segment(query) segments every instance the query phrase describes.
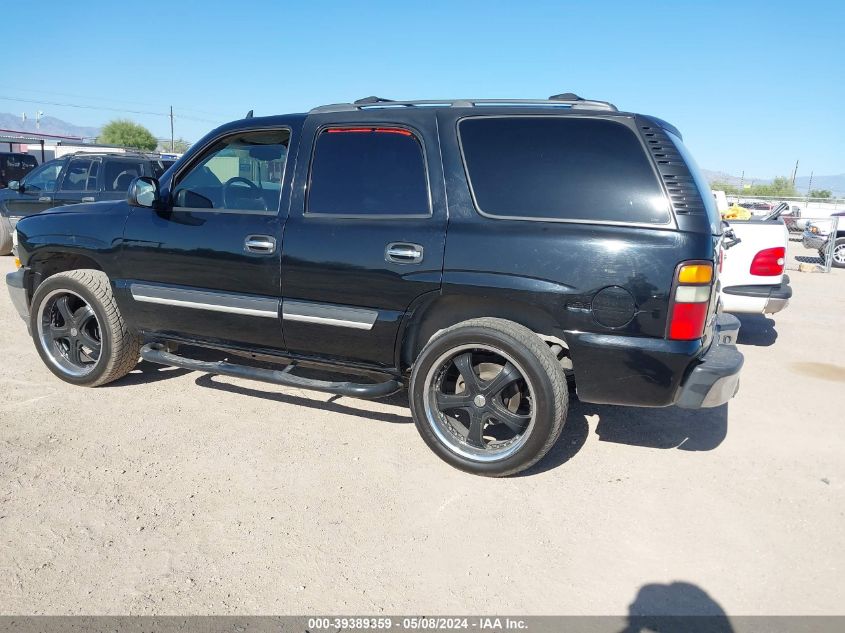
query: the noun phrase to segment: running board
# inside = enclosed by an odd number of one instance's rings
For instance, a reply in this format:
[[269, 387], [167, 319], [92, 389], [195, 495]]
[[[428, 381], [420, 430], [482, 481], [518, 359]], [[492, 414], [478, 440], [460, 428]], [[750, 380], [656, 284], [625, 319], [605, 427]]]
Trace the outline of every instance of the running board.
[[203, 361], [187, 358], [168, 352], [159, 344], [151, 343], [142, 347], [140, 354], [142, 359], [153, 363], [213, 374], [222, 375], [323, 392], [366, 399], [380, 398], [393, 394], [401, 389], [400, 383], [394, 379], [372, 384], [362, 383], [323, 381], [296, 376], [291, 373], [294, 365], [289, 365], [283, 370], [275, 370], [259, 368], [220, 361], [215, 362]]

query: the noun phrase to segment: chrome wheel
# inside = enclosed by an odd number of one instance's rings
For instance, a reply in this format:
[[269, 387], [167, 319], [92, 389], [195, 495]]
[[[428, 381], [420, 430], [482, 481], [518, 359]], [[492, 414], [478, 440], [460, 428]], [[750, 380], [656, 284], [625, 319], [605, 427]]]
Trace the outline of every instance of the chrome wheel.
[[93, 309], [79, 294], [66, 290], [54, 290], [47, 295], [40, 304], [37, 323], [40, 342], [50, 362], [63, 372], [75, 377], [85, 376], [94, 370], [99, 360], [102, 347], [101, 326]]
[[841, 265], [845, 265], [845, 243], [835, 245], [832, 256], [834, 262]]
[[487, 462], [505, 459], [516, 452], [525, 444], [533, 429], [535, 419], [534, 390], [520, 365], [504, 351], [485, 345], [464, 345], [450, 350], [442, 355], [434, 362], [425, 379], [426, 395], [424, 405], [426, 418], [430, 426], [441, 442], [456, 454], [477, 461]]

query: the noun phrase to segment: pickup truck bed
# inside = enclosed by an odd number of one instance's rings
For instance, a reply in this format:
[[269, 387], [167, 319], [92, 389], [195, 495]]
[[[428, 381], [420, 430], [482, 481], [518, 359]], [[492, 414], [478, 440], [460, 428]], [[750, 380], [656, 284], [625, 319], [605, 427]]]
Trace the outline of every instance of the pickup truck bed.
[[722, 270], [720, 274], [722, 308], [725, 312], [740, 313], [772, 314], [780, 311], [788, 305], [792, 293], [788, 277], [783, 274], [788, 233], [783, 220], [752, 220], [745, 221], [732, 221], [728, 224], [739, 241], [723, 251]]

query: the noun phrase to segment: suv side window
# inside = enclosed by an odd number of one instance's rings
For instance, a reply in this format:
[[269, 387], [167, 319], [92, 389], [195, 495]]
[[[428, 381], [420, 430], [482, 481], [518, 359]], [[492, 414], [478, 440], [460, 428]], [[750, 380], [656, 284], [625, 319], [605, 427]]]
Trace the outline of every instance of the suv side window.
[[223, 139], [213, 144], [175, 185], [173, 196], [175, 206], [185, 208], [219, 209], [278, 212], [284, 167], [290, 136], [288, 129], [240, 133]]
[[99, 165], [99, 162], [91, 159], [73, 159], [69, 162], [61, 187], [61, 191], [84, 191], [96, 189], [96, 177]]
[[32, 191], [51, 192], [55, 191], [58, 177], [61, 171], [64, 161], [58, 160], [56, 161], [50, 161], [31, 171], [23, 180], [25, 190]]
[[314, 214], [385, 216], [430, 216], [430, 207], [425, 159], [421, 142], [412, 132], [402, 128], [358, 126], [354, 127], [333, 127], [322, 130], [317, 137], [313, 156], [308, 190], [307, 213]]
[[106, 159], [103, 168], [103, 190], [109, 192], [123, 192], [127, 191], [133, 179], [136, 177], [144, 175], [143, 162], [138, 160]]
[[463, 119], [459, 124], [459, 134], [466, 171], [477, 209], [484, 215], [521, 219], [563, 220], [665, 224], [671, 220], [668, 201], [642, 145], [635, 133], [623, 124], [605, 119], [577, 117], [514, 116]]

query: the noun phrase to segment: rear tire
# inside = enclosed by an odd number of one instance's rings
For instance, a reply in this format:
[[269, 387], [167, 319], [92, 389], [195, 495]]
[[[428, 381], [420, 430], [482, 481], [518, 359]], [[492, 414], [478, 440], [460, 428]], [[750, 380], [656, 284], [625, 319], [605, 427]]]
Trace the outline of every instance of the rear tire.
[[102, 271], [82, 269], [55, 274], [39, 285], [33, 297], [31, 306], [30, 327], [37, 351], [48, 368], [61, 379], [72, 384], [92, 387], [102, 385], [121, 378], [134, 368], [139, 358], [140, 338], [129, 331], [115, 302], [108, 277]]
[[413, 368], [410, 385], [410, 404], [417, 429], [430, 448], [443, 460], [461, 470], [485, 476], [508, 476], [527, 469], [544, 457], [560, 436], [568, 408], [567, 381], [562, 367], [546, 343], [524, 326], [494, 317], [469, 320], [444, 330], [433, 337], [420, 354]]

